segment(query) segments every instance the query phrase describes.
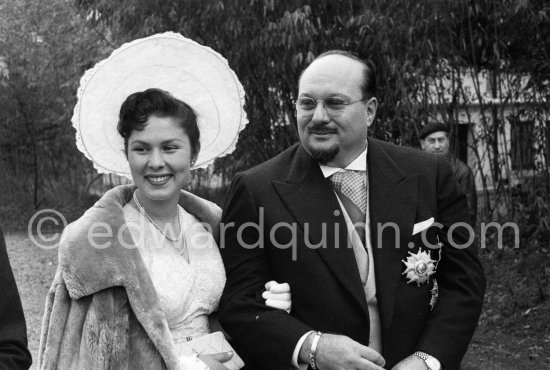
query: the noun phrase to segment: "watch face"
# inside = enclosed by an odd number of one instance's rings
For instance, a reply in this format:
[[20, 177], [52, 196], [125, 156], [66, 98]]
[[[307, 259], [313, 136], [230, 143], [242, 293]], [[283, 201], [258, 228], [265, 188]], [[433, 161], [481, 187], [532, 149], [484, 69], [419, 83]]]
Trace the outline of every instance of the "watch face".
[[441, 366], [439, 362], [436, 358], [429, 356], [425, 361], [426, 365], [428, 366], [430, 370], [441, 370]]

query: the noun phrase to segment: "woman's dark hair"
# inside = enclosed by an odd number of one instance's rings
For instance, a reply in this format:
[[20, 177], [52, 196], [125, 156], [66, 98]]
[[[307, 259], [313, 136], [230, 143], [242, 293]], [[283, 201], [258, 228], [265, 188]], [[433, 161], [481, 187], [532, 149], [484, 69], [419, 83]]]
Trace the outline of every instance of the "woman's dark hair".
[[128, 141], [131, 134], [134, 130], [143, 131], [150, 116], [165, 117], [173, 117], [179, 120], [182, 128], [189, 138], [191, 145], [191, 155], [193, 164], [197, 157], [200, 149], [200, 134], [195, 113], [187, 104], [175, 98], [169, 93], [160, 89], [155, 88], [151, 88], [144, 91], [134, 93], [128, 96], [121, 106], [117, 128], [119, 133], [124, 138], [124, 150], [127, 157], [128, 151]]

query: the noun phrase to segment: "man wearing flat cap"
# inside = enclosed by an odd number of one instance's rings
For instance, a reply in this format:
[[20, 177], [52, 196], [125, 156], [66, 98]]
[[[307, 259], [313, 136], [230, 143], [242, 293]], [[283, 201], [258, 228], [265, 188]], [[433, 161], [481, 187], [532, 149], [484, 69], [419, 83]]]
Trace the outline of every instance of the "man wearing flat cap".
[[463, 193], [466, 195], [468, 205], [470, 224], [475, 225], [477, 217], [477, 198], [474, 175], [472, 171], [467, 165], [450, 153], [449, 148], [450, 141], [449, 136], [449, 126], [445, 124], [437, 122], [432, 122], [423, 127], [419, 134], [420, 143], [423, 151], [434, 154], [445, 155]]

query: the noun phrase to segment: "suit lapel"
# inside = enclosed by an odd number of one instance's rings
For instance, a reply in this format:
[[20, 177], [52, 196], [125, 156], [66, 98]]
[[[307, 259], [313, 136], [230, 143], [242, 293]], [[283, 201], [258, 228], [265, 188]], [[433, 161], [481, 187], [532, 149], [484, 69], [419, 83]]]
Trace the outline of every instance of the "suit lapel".
[[[364, 291], [361, 282], [353, 250], [348, 241], [347, 227], [338, 202], [329, 181], [324, 178], [317, 162], [313, 160], [300, 145], [296, 153], [295, 159], [291, 165], [286, 182], [273, 181], [273, 185], [285, 205], [304, 232], [305, 237], [310, 240], [310, 245], [325, 243], [316, 250], [334, 275], [368, 315]], [[308, 228], [308, 233], [305, 232], [305, 224]], [[299, 244], [307, 248], [304, 242]]]
[[[378, 303], [383, 328], [387, 329], [391, 323], [396, 292], [403, 268], [401, 261], [407, 254], [408, 246], [414, 223], [417, 205], [417, 178], [413, 176], [406, 177], [393, 160], [388, 154], [387, 148], [375, 140], [369, 140], [369, 146], [367, 158], [369, 177], [369, 203], [371, 235]], [[394, 228], [390, 225], [396, 225], [398, 232]], [[387, 226], [382, 232], [383, 224]]]

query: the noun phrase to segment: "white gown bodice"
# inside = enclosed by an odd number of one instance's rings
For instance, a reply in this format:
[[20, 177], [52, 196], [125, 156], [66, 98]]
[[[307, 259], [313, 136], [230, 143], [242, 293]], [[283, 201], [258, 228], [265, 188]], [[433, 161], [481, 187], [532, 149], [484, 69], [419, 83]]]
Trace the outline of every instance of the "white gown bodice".
[[175, 246], [162, 235], [139, 211], [133, 204], [127, 203], [123, 209], [125, 218], [134, 242], [139, 250], [157, 293], [160, 305], [165, 314], [175, 343], [190, 340], [209, 333], [208, 315], [217, 310], [219, 301], [226, 281], [225, 271], [217, 245], [212, 236], [198, 220], [179, 206], [180, 221], [183, 232], [183, 248], [187, 248], [189, 263]]

